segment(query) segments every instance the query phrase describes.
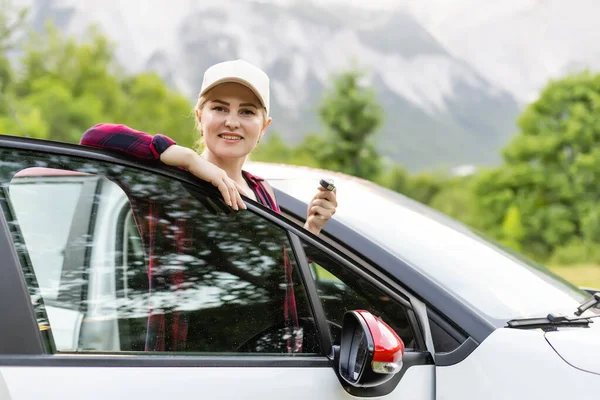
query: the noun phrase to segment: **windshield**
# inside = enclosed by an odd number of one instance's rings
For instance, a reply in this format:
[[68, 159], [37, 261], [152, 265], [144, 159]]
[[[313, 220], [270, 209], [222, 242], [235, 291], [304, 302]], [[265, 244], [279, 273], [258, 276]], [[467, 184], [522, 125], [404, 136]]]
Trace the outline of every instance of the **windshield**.
[[[489, 318], [500, 320], [545, 315], [551, 312], [572, 314], [581, 301], [587, 298], [586, 294], [541, 266], [517, 254], [501, 247], [459, 223], [433, 210], [392, 191], [364, 181], [348, 179], [344, 180], [336, 179], [339, 203], [335, 218], [376, 243], [420, 271]], [[297, 179], [293, 180], [272, 180], [273, 186], [307, 203], [316, 189], [314, 179]]]

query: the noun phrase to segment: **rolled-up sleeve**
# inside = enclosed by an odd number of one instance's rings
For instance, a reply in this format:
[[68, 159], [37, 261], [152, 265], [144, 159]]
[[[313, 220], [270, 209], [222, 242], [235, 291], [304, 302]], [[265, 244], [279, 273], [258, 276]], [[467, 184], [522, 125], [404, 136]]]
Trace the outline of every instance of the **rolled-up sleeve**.
[[137, 158], [149, 160], [158, 160], [163, 152], [172, 145], [177, 144], [174, 140], [167, 136], [161, 134], [151, 135], [145, 132], [135, 130], [125, 125], [119, 124], [97, 124], [86, 131], [82, 136], [80, 143], [82, 145], [106, 149], [119, 151]]

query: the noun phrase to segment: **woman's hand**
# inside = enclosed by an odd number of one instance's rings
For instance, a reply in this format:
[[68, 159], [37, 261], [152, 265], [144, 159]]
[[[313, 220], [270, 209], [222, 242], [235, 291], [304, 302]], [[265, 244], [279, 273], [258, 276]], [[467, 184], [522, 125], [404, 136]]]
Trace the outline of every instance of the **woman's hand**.
[[219, 189], [223, 197], [225, 202], [235, 210], [243, 209], [247, 208], [241, 197], [246, 194], [239, 185], [227, 175], [225, 171], [202, 157], [191, 149], [176, 145], [172, 145], [160, 155], [161, 161], [168, 165], [186, 168], [190, 173], [203, 180], [209, 182]]
[[330, 218], [335, 214], [337, 206], [336, 192], [337, 188], [331, 191], [319, 186], [318, 188], [318, 192], [311, 201], [308, 206], [307, 219], [304, 227], [315, 235], [319, 234], [322, 229]]
[[188, 168], [191, 173], [197, 177], [211, 183], [220, 190], [225, 202], [235, 210], [243, 209], [247, 208], [241, 197], [241, 194], [245, 194], [242, 188], [235, 181], [230, 178], [225, 171], [208, 161], [198, 155], [198, 156], [194, 158]]

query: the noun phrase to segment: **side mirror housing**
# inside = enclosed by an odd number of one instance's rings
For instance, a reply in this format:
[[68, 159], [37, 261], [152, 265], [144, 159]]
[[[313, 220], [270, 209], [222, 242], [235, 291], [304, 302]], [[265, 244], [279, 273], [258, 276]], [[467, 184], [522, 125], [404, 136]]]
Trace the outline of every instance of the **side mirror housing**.
[[338, 375], [349, 385], [362, 388], [378, 386], [388, 381], [401, 370], [405, 346], [400, 337], [383, 321], [369, 312], [364, 310], [347, 311], [344, 316], [339, 351]]

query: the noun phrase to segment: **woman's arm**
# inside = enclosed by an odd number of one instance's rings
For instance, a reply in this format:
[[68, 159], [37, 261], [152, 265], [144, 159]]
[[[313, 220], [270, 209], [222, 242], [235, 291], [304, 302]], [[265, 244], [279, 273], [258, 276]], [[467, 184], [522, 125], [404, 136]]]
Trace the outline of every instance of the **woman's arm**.
[[195, 176], [212, 184], [219, 189], [226, 203], [236, 210], [246, 208], [240, 194], [243, 190], [237, 183], [228, 177], [225, 171], [201, 157], [191, 149], [176, 145], [176, 142], [167, 136], [159, 134], [153, 136], [147, 133], [135, 130], [122, 124], [98, 124], [84, 132], [79, 144], [105, 149], [114, 150], [145, 160], [159, 160], [167, 165], [185, 168]]

